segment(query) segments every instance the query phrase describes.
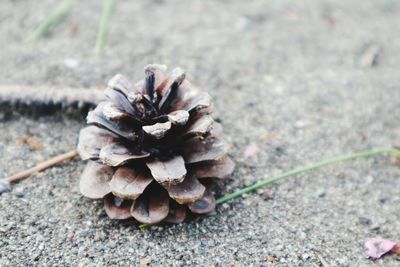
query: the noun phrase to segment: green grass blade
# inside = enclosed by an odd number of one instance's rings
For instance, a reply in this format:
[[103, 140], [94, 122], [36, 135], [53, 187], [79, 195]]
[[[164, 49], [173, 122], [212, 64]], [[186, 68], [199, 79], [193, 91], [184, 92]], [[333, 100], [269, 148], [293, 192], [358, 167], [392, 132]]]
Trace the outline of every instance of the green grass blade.
[[144, 229], [150, 226], [150, 224], [143, 224], [139, 225], [139, 227], [140, 229]]
[[325, 160], [312, 164], [300, 167], [289, 171], [284, 173], [264, 180], [252, 185], [246, 187], [233, 193], [229, 194], [217, 199], [216, 203], [219, 204], [224, 203], [231, 200], [239, 197], [249, 192], [254, 191], [263, 187], [270, 184], [288, 177], [311, 171], [325, 166], [330, 165], [341, 162], [348, 161], [361, 158], [364, 158], [388, 152], [395, 153], [397, 149], [391, 148], [380, 148], [378, 149], [369, 150], [351, 154], [339, 156], [334, 158]]
[[[400, 149], [394, 148], [388, 147], [390, 148], [381, 148], [363, 151], [347, 155], [342, 155], [331, 159], [323, 160], [319, 162], [293, 169], [282, 174], [269, 178], [267, 178], [259, 182], [252, 185], [248, 186], [233, 193], [224, 196], [216, 200], [216, 204], [221, 204], [242, 196], [247, 193], [254, 191], [261, 188], [265, 186], [286, 178], [311, 171], [326, 166], [342, 162], [363, 158], [365, 158], [385, 153], [391, 153], [400, 156]], [[141, 229], [147, 228], [150, 224], [142, 224], [138, 227]]]
[[103, 3], [103, 8], [100, 22], [99, 29], [97, 36], [97, 38], [94, 51], [96, 55], [100, 54], [103, 48], [107, 31], [108, 25], [109, 20], [113, 9], [114, 1], [115, 0], [104, 0]]
[[49, 17], [37, 27], [35, 31], [29, 36], [27, 40], [28, 42], [32, 42], [36, 41], [43, 36], [48, 33], [49, 30], [60, 21], [63, 16], [67, 13], [75, 0], [65, 0], [60, 3]]

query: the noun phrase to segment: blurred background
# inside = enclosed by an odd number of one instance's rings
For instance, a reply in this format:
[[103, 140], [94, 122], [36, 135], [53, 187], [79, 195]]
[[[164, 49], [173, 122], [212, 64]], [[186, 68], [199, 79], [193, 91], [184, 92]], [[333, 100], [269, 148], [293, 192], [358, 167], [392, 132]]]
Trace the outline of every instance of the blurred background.
[[52, 15], [62, 1], [38, 1], [4, 0], [1, 5], [1, 24], [0, 35], [2, 46], [1, 59], [3, 63], [1, 79], [3, 83], [22, 81], [32, 84], [41, 84], [44, 78], [49, 84], [64, 84], [76, 86], [89, 86], [93, 84], [101, 84], [116, 72], [123, 72], [129, 75], [142, 74], [142, 67], [149, 62], [161, 62], [173, 66], [183, 66], [190, 73], [195, 73], [194, 79], [204, 79], [210, 89], [222, 80], [229, 83], [234, 77], [252, 76], [260, 85], [270, 81], [266, 75], [283, 79], [287, 76], [310, 76], [335, 70], [360, 69], [374, 65], [362, 56], [372, 47], [379, 52], [371, 53], [380, 59], [382, 67], [397, 68], [400, 58], [395, 56], [399, 49], [399, 38], [395, 37], [399, 29], [398, 11], [400, 4], [396, 1], [363, 1], [362, 5], [357, 1], [217, 1], [168, 1], [164, 0], [150, 1], [114, 1], [103, 51], [96, 59], [93, 54], [102, 13], [103, 1], [63, 1], [72, 3], [60, 20], [43, 36], [28, 46], [26, 42], [38, 26]]

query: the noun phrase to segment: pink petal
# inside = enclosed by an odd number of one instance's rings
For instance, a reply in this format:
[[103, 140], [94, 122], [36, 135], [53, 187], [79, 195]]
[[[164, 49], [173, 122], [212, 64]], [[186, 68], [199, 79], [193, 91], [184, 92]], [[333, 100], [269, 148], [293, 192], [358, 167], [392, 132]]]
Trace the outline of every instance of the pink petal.
[[373, 238], [368, 240], [367, 240], [364, 245], [367, 250], [367, 256], [372, 259], [378, 259], [399, 245], [395, 242], [390, 240], [377, 238]]

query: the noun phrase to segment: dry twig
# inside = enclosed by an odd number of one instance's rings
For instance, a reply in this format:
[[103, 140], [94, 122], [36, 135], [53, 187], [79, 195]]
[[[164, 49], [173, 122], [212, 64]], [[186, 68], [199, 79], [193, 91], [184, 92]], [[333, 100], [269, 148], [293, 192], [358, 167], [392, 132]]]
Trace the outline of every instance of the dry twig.
[[65, 161], [73, 158], [78, 155], [77, 150], [73, 150], [45, 161], [41, 162], [34, 167], [23, 171], [14, 175], [5, 178], [6, 181], [10, 183], [18, 181], [28, 177], [46, 169], [53, 166]]

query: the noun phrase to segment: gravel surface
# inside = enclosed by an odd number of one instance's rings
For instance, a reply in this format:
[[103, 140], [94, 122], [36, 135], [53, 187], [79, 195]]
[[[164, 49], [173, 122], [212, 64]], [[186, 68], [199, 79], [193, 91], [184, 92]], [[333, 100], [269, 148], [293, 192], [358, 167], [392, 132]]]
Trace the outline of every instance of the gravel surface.
[[[30, 46], [25, 43], [28, 34], [42, 21], [58, 2], [54, 0], [34, 1], [2, 0], [0, 11], [0, 84], [49, 85], [75, 87], [101, 86], [116, 73], [122, 73], [136, 80], [143, 78], [143, 66], [152, 61], [185, 68], [191, 81], [214, 96], [216, 116], [225, 127], [226, 134], [234, 145], [232, 155], [237, 165], [234, 175], [221, 186], [221, 195], [295, 167], [345, 153], [388, 145], [400, 137], [400, 37], [400, 2], [395, 0], [381, 1], [336, 0], [326, 1], [232, 1], [117, 1], [103, 55], [99, 58], [92, 55], [101, 8], [101, 1], [77, 1], [68, 16], [44, 38]], [[395, 240], [400, 238], [400, 169], [389, 156], [381, 156], [332, 166], [275, 184], [243, 198], [219, 206], [215, 214], [205, 217], [194, 217], [181, 225], [155, 226], [141, 231], [136, 224], [108, 220], [100, 202], [87, 201], [78, 191], [78, 179], [85, 164], [77, 159], [53, 168], [12, 186], [12, 190], [0, 195], [0, 266], [325, 266], [400, 266], [400, 256], [388, 255], [374, 263], [364, 257], [363, 242], [370, 237], [379, 236]], [[6, 176], [31, 166], [39, 161], [75, 148], [78, 130], [85, 122], [59, 113], [40, 116], [0, 113], [0, 176]], [[31, 150], [20, 138], [25, 135], [34, 136], [43, 146], [43, 150]], [[244, 158], [245, 148], [254, 142], [260, 151], [251, 158]]]

